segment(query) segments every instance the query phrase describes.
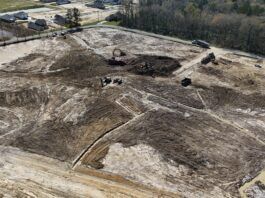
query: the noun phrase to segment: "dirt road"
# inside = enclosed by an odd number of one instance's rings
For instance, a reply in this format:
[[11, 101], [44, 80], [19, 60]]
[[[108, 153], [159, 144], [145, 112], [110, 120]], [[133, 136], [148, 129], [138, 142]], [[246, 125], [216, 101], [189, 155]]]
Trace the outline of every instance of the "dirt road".
[[208, 54], [213, 52], [217, 57], [225, 54], [230, 52], [228, 50], [215, 47], [211, 47], [211, 49], [208, 49], [204, 51], [204, 52], [200, 54], [195, 58], [193, 60], [189, 60], [182, 63], [182, 67], [174, 72], [174, 74], [180, 78], [190, 77], [190, 76], [194, 70], [195, 71], [197, 67], [196, 66], [200, 65], [201, 60], [208, 55]]
[[1, 179], [0, 184], [0, 196], [10, 195], [13, 196], [46, 197], [91, 197], [95, 198], [108, 197], [158, 197], [159, 195], [146, 188], [137, 188], [137, 189], [125, 184], [121, 184], [117, 182], [104, 179], [105, 178], [96, 177], [75, 172], [70, 169], [68, 164], [49, 158], [33, 154], [23, 152], [17, 149], [9, 147], [4, 147], [0, 146], [0, 153], [1, 157], [0, 162], [0, 175]]

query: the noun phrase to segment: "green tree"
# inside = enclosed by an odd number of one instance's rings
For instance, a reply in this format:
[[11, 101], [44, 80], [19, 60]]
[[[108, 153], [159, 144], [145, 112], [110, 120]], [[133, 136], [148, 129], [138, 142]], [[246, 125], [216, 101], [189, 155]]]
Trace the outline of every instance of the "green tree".
[[80, 26], [80, 23], [79, 22], [81, 21], [81, 17], [80, 19], [81, 14], [79, 10], [77, 8], [73, 8], [72, 13], [73, 11], [73, 21], [75, 26]]
[[69, 26], [71, 27], [75, 27], [80, 26], [80, 23], [79, 23], [81, 20], [80, 15], [81, 17], [80, 11], [76, 8], [72, 8], [74, 9], [68, 9], [67, 12], [66, 17], [69, 22]]
[[70, 22], [72, 21], [73, 17], [72, 9], [68, 9], [66, 15], [67, 20]]
[[265, 54], [265, 24], [263, 18], [258, 16], [253, 16], [258, 14], [263, 15], [262, 11], [262, 0], [255, 1], [255, 5], [252, 1], [244, 0], [210, 0], [212, 1], [198, 0], [139, 0], [139, 4], [135, 5], [131, 0], [124, 0], [123, 5], [123, 16], [121, 24], [122, 25], [132, 28], [136, 28], [160, 34], [175, 36], [186, 39], [202, 39], [214, 43], [223, 47], [234, 48], [257, 53]]
[[184, 10], [184, 12], [186, 16], [190, 16], [195, 17], [199, 15], [200, 11], [195, 5], [194, 3], [188, 3]]
[[240, 8], [239, 7], [239, 12], [245, 14], [247, 14], [249, 17], [252, 13], [252, 8], [249, 0], [247, 0], [247, 2], [246, 0]]

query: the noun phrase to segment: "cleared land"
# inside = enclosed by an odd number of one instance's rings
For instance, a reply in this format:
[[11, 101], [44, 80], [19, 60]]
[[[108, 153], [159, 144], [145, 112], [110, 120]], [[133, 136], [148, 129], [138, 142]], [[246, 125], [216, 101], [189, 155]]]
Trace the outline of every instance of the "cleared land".
[[[107, 180], [118, 182], [120, 191], [123, 185], [130, 190], [125, 194], [118, 194], [122, 197], [148, 197], [152, 191], [152, 196], [193, 197], [238, 197], [243, 193], [262, 194], [262, 187], [257, 176], [265, 168], [265, 121], [264, 58], [248, 57], [236, 54], [232, 51], [215, 48], [206, 50], [193, 46], [123, 31], [104, 28], [95, 28], [69, 36], [65, 39], [57, 38], [39, 40], [13, 45], [0, 49], [0, 74], [1, 78], [0, 97], [0, 140], [5, 156], [0, 175], [6, 182], [5, 195], [25, 189], [26, 194], [43, 192], [50, 196], [74, 192], [74, 188], [70, 183], [76, 178], [69, 178], [67, 172], [72, 166], [73, 174], [93, 175], [92, 183], [102, 173]], [[15, 159], [36, 159], [36, 155], [28, 153], [35, 153], [42, 161], [41, 166], [51, 168], [45, 163], [52, 159], [56, 161], [56, 170], [62, 169], [60, 177], [65, 175], [68, 179], [64, 186], [45, 184], [43, 190], [37, 175], [30, 174]], [[126, 55], [118, 58], [126, 65], [109, 65], [114, 48], [120, 48]], [[201, 66], [200, 59], [212, 51], [216, 52], [218, 65], [211, 63]], [[91, 186], [88, 181], [87, 188], [82, 186], [82, 195], [98, 196], [102, 187], [92, 185], [93, 190], [89, 191]], [[105, 76], [123, 79], [122, 85], [112, 84], [102, 87], [100, 79]], [[184, 89], [179, 82], [185, 77], [192, 77], [192, 86]], [[14, 185], [17, 175], [29, 185], [34, 183], [35, 188]], [[144, 185], [147, 195], [135, 194], [138, 185], [129, 181]], [[102, 196], [115, 197], [115, 192], [106, 187]], [[255, 186], [249, 189], [247, 183], [253, 180]], [[55, 178], [59, 177], [56, 172], [49, 172]], [[36, 171], [36, 165], [27, 165]], [[45, 173], [41, 173], [40, 178], [46, 178]], [[256, 63], [262, 66], [262, 68], [255, 67]], [[20, 149], [14, 151], [10, 146]], [[16, 57], [11, 53], [16, 50]], [[15, 171], [18, 165], [19, 172]], [[10, 160], [9, 155], [14, 157]]]

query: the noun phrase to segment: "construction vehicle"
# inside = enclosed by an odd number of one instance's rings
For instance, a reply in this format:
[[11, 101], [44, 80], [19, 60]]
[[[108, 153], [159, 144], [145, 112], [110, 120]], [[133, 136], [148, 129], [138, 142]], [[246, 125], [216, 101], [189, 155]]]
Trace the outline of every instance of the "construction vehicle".
[[115, 48], [112, 53], [112, 57], [113, 58], [109, 59], [108, 63], [109, 65], [124, 66], [127, 64], [121, 57], [124, 56], [126, 56], [126, 53], [121, 50], [117, 48]]
[[206, 56], [206, 57], [201, 60], [201, 64], [204, 64], [205, 65], [209, 63], [210, 62], [214, 62], [216, 58], [214, 54], [215, 53], [211, 53]]
[[123, 80], [119, 78], [116, 78], [112, 81], [113, 80], [109, 77], [103, 77], [105, 78], [100, 78], [101, 83], [102, 87], [104, 87], [112, 83], [113, 81], [113, 84], [116, 84], [121, 85], [123, 82]]
[[255, 67], [260, 68], [262, 68], [262, 66], [258, 64], [255, 64]]
[[205, 41], [201, 40], [193, 40], [192, 43], [194, 45], [201, 46], [199, 47], [210, 49], [210, 44]]
[[120, 49], [116, 48], [115, 48], [112, 53], [113, 55], [113, 57], [117, 57], [126, 56], [126, 53]]
[[112, 58], [108, 60], [108, 64], [114, 66], [125, 66], [126, 64], [126, 62], [122, 60], [118, 57], [112, 57]]
[[112, 81], [113, 80], [109, 77], [103, 77], [105, 78], [100, 78], [102, 87], [104, 87], [111, 83]]
[[181, 85], [184, 87], [186, 87], [192, 84], [192, 82], [190, 78], [186, 78], [181, 81]]
[[120, 85], [124, 82], [122, 81], [124, 80], [118, 78], [114, 79], [113, 83], [116, 84]]

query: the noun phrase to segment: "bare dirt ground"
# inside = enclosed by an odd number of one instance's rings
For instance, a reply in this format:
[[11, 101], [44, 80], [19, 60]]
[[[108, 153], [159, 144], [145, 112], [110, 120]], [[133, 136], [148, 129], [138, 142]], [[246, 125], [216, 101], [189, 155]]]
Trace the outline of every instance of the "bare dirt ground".
[[[39, 40], [13, 45], [0, 49], [0, 120], [1, 124], [0, 131], [1, 158], [0, 165], [0, 187], [4, 196], [71, 197], [191, 197], [224, 197], [257, 196], [264, 195], [262, 180], [258, 176], [265, 167], [265, 121], [264, 58], [249, 57], [235, 54], [234, 51], [215, 48], [206, 50], [193, 46], [123, 31], [104, 28], [95, 28], [70, 36], [66, 39], [58, 38]], [[117, 47], [127, 54], [122, 59], [127, 65], [110, 66], [108, 60], [112, 58], [112, 51]], [[202, 66], [199, 60], [212, 51], [216, 53], [218, 65], [211, 63]], [[107, 77], [123, 79], [122, 85], [112, 83], [102, 88], [100, 78]], [[191, 77], [192, 85], [186, 88], [182, 87], [180, 81], [185, 77]], [[151, 68], [152, 73], [137, 72]], [[256, 63], [264, 67], [255, 67]], [[140, 188], [138, 185], [149, 186]]]
[[82, 174], [71, 170], [69, 164], [53, 159], [34, 154], [26, 153], [14, 148], [6, 147], [0, 147], [1, 158], [0, 161], [1, 168], [0, 177], [1, 177], [0, 184], [0, 197], [38, 197], [42, 198], [53, 197], [85, 197], [83, 198], [91, 197], [95, 198], [114, 197], [159, 197], [157, 196], [166, 197], [173, 197], [168, 193], [160, 192], [146, 187], [131, 183], [125, 180], [121, 183], [118, 179], [110, 181], [107, 175], [94, 173], [95, 176], [86, 174]]

